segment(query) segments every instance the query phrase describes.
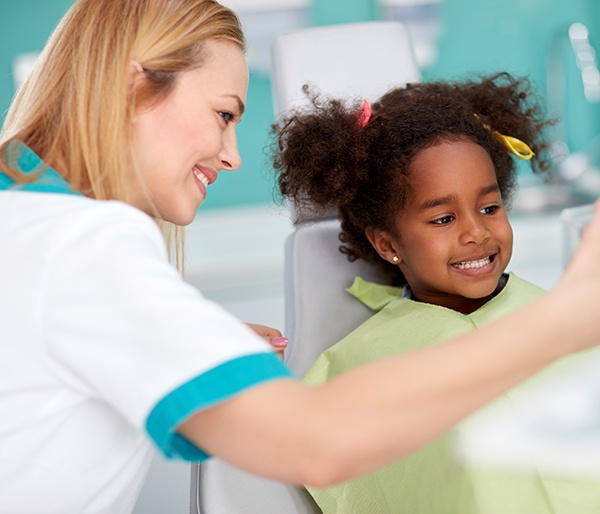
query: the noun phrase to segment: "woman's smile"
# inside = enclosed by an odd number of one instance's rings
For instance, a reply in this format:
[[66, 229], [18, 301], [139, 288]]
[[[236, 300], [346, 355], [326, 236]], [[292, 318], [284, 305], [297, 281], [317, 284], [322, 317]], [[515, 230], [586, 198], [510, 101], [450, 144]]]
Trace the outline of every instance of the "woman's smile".
[[[189, 69], [179, 74], [171, 92], [162, 101], [139, 109], [136, 113], [133, 138], [136, 161], [144, 182], [144, 187], [139, 189], [145, 193], [132, 201], [134, 205], [149, 214], [178, 225], [188, 225], [194, 218], [198, 208], [207, 196], [207, 186], [215, 182], [219, 170], [231, 171], [238, 169], [241, 164], [235, 131], [244, 110], [248, 80], [248, 70], [244, 55], [240, 48], [233, 43], [224, 41], [210, 41], [203, 44], [204, 60], [202, 67]], [[138, 80], [142, 82], [146, 80], [143, 70]]]
[[217, 178], [217, 173], [215, 170], [197, 165], [193, 169], [193, 173], [197, 184], [204, 198], [207, 193], [206, 189], [208, 185], [214, 183]]

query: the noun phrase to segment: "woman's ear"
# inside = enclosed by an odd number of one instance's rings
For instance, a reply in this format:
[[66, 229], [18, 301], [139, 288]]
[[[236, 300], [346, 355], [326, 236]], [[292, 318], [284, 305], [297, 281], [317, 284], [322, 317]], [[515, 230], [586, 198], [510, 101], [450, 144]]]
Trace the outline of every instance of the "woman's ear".
[[394, 265], [398, 265], [401, 261], [401, 257], [396, 244], [389, 233], [379, 229], [367, 228], [365, 234], [369, 241], [381, 258]]
[[144, 70], [141, 64], [137, 60], [132, 60], [130, 63], [128, 73], [128, 86], [130, 90], [133, 90], [144, 77]]
[[[142, 66], [138, 61], [132, 60], [129, 65], [127, 81], [128, 95], [129, 102], [130, 101], [137, 96], [137, 93], [143, 80], [145, 80], [145, 74], [144, 70]], [[133, 121], [135, 122], [137, 115], [134, 114]]]
[[134, 98], [136, 97], [142, 83], [146, 78], [146, 74], [143, 67], [138, 61], [132, 60], [129, 64], [129, 69], [127, 72], [127, 94], [129, 98]]

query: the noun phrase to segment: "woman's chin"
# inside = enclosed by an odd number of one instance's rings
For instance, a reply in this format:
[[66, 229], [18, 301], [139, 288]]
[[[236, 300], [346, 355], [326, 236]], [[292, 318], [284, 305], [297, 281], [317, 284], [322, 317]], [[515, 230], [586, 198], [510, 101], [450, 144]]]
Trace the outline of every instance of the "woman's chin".
[[185, 209], [179, 209], [173, 212], [161, 213], [160, 220], [179, 226], [186, 226], [190, 224], [194, 221], [197, 211], [199, 207], [202, 202]]

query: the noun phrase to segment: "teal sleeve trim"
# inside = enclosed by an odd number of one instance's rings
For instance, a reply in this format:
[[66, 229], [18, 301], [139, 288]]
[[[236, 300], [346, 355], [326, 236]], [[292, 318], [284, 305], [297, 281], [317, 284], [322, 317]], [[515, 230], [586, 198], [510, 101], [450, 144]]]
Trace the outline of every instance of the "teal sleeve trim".
[[271, 353], [261, 353], [241, 357], [224, 363], [194, 378], [171, 392], [157, 403], [146, 420], [146, 430], [160, 450], [168, 458], [181, 459], [186, 461], [197, 462], [208, 459], [209, 455], [176, 432], [177, 427], [194, 413], [217, 404], [257, 384], [276, 379], [294, 377], [293, 373], [283, 363], [279, 357]]

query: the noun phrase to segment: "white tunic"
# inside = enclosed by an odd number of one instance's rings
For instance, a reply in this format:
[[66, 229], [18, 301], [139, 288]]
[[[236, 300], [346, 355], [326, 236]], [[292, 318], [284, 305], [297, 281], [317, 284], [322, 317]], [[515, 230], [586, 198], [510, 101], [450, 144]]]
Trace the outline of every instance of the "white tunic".
[[244, 325], [182, 280], [177, 271], [168, 263], [164, 241], [156, 224], [146, 214], [117, 201], [96, 201], [72, 194], [0, 190], [0, 513], [131, 513], [151, 456], [152, 439], [165, 456], [201, 461], [206, 454], [175, 433], [176, 427], [194, 412], [218, 403], [258, 383], [291, 375], [267, 344]]

